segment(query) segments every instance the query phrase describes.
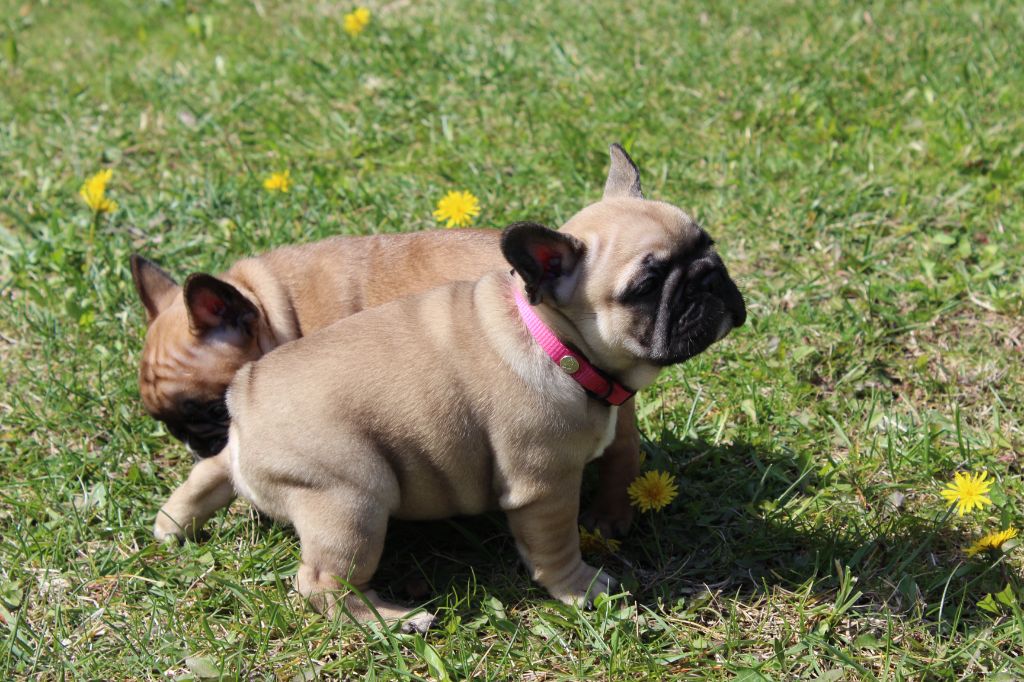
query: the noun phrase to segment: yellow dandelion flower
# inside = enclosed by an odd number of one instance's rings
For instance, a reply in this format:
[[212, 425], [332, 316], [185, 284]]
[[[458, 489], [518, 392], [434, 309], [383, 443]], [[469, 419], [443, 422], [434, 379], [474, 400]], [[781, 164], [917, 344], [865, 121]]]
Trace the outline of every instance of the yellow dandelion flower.
[[966, 549], [966, 553], [971, 556], [987, 550], [998, 550], [1008, 541], [1018, 536], [1018, 532], [1015, 528], [1011, 527], [1005, 530], [985, 535]]
[[673, 501], [679, 492], [676, 485], [674, 476], [666, 472], [660, 471], [648, 471], [630, 484], [627, 490], [633, 505], [642, 511], [657, 511], [663, 508]]
[[282, 172], [275, 172], [265, 179], [262, 186], [268, 191], [272, 192], [277, 191], [285, 193], [289, 191], [292, 184], [289, 169]]
[[366, 7], [358, 7], [353, 11], [345, 15], [343, 21], [343, 27], [346, 33], [353, 37], [357, 36], [363, 32], [370, 23], [371, 13]]
[[585, 527], [579, 525], [580, 545], [581, 553], [589, 555], [602, 555], [618, 552], [621, 547], [621, 542], [617, 540], [604, 537], [599, 529], [592, 532], [588, 531]]
[[451, 191], [439, 201], [433, 215], [438, 222], [447, 221], [446, 228], [465, 226], [471, 224], [473, 218], [480, 213], [479, 201], [473, 194], [467, 191]]
[[981, 509], [993, 503], [986, 495], [993, 483], [987, 479], [988, 475], [986, 471], [978, 474], [968, 474], [957, 472], [953, 482], [949, 484], [940, 493], [950, 505], [956, 505], [958, 515], [962, 516], [976, 508]]
[[105, 196], [107, 185], [112, 177], [112, 169], [105, 169], [88, 178], [80, 189], [79, 194], [93, 212], [97, 214], [116, 211], [118, 207], [117, 203]]

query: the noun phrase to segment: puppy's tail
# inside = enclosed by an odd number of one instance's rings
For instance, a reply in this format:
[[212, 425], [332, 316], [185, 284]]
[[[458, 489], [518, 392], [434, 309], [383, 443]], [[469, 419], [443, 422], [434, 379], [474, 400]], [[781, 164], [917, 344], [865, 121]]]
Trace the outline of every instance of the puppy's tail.
[[236, 373], [226, 392], [225, 401], [233, 424], [249, 399], [246, 397], [250, 394], [255, 374], [255, 362], [249, 362], [241, 367]]

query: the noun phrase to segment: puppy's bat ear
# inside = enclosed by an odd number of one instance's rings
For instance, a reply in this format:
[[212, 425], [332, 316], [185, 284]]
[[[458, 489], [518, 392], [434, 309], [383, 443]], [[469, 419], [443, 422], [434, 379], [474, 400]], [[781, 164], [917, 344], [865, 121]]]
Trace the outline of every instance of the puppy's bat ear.
[[612, 143], [609, 149], [611, 161], [603, 196], [604, 199], [619, 198], [632, 198], [643, 199], [638, 168], [622, 146], [617, 143]]
[[147, 325], [152, 323], [155, 318], [172, 303], [180, 288], [173, 278], [153, 262], [137, 254], [131, 254], [130, 259], [130, 264], [133, 281], [138, 295], [146, 310], [147, 316]]
[[259, 316], [259, 312], [252, 302], [244, 296], [231, 284], [207, 274], [196, 273], [188, 276], [184, 286], [184, 297], [191, 330], [197, 336], [216, 330], [236, 332], [246, 338], [253, 336], [255, 332], [255, 324]]
[[546, 297], [560, 304], [567, 302], [571, 296], [578, 279], [579, 265], [585, 255], [585, 244], [571, 235], [549, 229], [537, 223], [521, 222], [510, 225], [502, 232], [501, 245], [503, 255], [523, 280], [530, 303], [535, 305]]

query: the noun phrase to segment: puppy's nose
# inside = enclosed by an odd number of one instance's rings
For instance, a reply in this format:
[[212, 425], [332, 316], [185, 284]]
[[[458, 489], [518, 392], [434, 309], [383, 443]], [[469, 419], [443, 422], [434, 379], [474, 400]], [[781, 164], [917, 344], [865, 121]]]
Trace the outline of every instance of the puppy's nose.
[[697, 290], [710, 293], [714, 293], [720, 289], [723, 283], [724, 278], [720, 269], [715, 268], [700, 275], [695, 287]]

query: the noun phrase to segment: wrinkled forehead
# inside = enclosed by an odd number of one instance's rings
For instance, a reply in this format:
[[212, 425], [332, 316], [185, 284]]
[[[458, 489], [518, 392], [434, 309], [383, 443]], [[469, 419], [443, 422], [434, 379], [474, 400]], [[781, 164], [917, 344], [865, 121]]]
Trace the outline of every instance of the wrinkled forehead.
[[188, 317], [183, 304], [179, 298], [164, 310], [154, 319], [147, 329], [144, 339], [141, 359], [143, 365], [158, 362], [161, 354], [167, 345], [178, 343], [178, 338], [184, 330], [188, 330]]
[[196, 362], [196, 349], [192, 348], [191, 337], [188, 333], [188, 320], [184, 305], [177, 301], [153, 320], [146, 333], [139, 366], [139, 378], [140, 392], [144, 405], [153, 414], [162, 414], [175, 410], [178, 395], [184, 388], [188, 377], [193, 374], [190, 370]]
[[677, 258], [699, 245], [701, 231], [695, 221], [679, 208], [663, 202], [633, 199], [604, 200], [586, 208], [571, 219], [562, 229], [575, 235], [588, 244], [589, 255], [600, 260], [592, 266], [630, 272], [645, 259], [665, 261]]

